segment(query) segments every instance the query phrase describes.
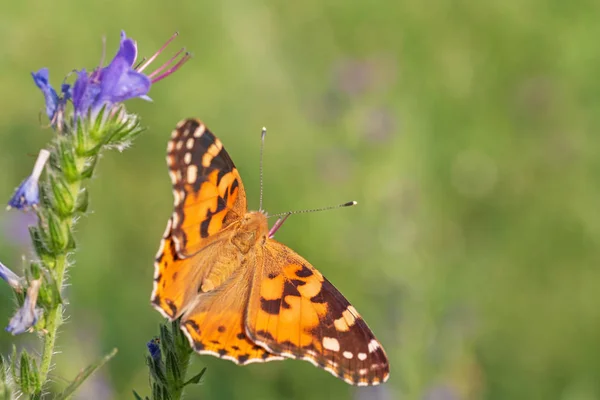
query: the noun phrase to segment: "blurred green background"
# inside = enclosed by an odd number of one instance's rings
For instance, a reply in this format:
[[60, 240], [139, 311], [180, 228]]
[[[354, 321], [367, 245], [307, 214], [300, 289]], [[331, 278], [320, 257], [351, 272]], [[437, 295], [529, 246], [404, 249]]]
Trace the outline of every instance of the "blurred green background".
[[[188, 392], [191, 399], [550, 399], [583, 400], [600, 398], [600, 212], [600, 155], [600, 80], [600, 3], [583, 0], [569, 2], [524, 0], [493, 2], [432, 0], [295, 2], [229, 0], [220, 2], [67, 1], [41, 2], [27, 1], [4, 3], [0, 20], [0, 198], [8, 199], [17, 185], [30, 171], [38, 151], [52, 136], [40, 123], [43, 100], [28, 73], [47, 65], [55, 87], [72, 68], [94, 68], [101, 58], [103, 36], [107, 37], [107, 58], [115, 53], [121, 28], [138, 41], [140, 55], [150, 55], [175, 31], [182, 33], [172, 48], [185, 45], [195, 56], [180, 72], [151, 88], [152, 103], [133, 99], [127, 108], [140, 114], [149, 130], [126, 153], [107, 152], [91, 185], [91, 212], [77, 227], [79, 248], [67, 287], [69, 321], [61, 328], [53, 378], [57, 388], [110, 348], [119, 347], [119, 355], [81, 389], [77, 399], [131, 399], [131, 389], [147, 394], [146, 342], [156, 333], [160, 315], [149, 306], [155, 253], [173, 203], [164, 157], [170, 131], [181, 118], [199, 116], [222, 140], [242, 174], [252, 209], [258, 206], [258, 164], [260, 128], [265, 124], [269, 131], [265, 152], [265, 207], [272, 213], [358, 200], [356, 208], [292, 217], [277, 236], [319, 268], [359, 310], [387, 350], [392, 365], [389, 383], [376, 388], [353, 388], [305, 362], [289, 361], [242, 367], [211, 357], [194, 357], [193, 371], [208, 366], [203, 385]], [[30, 252], [26, 232], [27, 216], [14, 211], [0, 213], [0, 261], [17, 270]], [[34, 334], [14, 338], [1, 331], [0, 350], [6, 355], [12, 344], [37, 349]], [[10, 291], [4, 283], [0, 287], [0, 320], [5, 325], [13, 311]]]

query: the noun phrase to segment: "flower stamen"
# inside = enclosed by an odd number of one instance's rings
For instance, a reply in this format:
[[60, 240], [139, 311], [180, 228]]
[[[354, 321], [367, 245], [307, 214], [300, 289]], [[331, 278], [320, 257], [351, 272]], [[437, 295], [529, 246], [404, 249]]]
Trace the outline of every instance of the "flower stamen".
[[179, 56], [184, 50], [185, 52], [185, 48], [181, 48], [175, 55], [160, 67], [156, 70], [148, 75], [147, 76], [151, 79], [153, 79], [153, 77], [161, 72], [172, 64]]
[[155, 78], [151, 78], [151, 83], [155, 83], [165, 78], [173, 73], [179, 69], [186, 62], [191, 58], [191, 53], [187, 52], [186, 52], [179, 62], [178, 62], [172, 67], [162, 74]]
[[179, 34], [179, 32], [175, 32], [159, 50], [153, 55], [143, 64], [138, 68], [135, 69], [139, 72], [141, 72], [164, 51], [164, 50]]

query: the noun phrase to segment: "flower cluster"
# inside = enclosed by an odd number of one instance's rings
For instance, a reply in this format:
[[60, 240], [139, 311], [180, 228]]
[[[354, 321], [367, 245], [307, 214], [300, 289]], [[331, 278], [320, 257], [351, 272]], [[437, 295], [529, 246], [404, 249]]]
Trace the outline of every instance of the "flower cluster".
[[54, 125], [60, 122], [65, 107], [68, 101], [72, 101], [75, 118], [84, 117], [89, 113], [93, 119], [103, 107], [109, 108], [117, 103], [121, 103], [129, 99], [138, 97], [147, 100], [151, 100], [147, 95], [152, 84], [157, 82], [170, 75], [182, 66], [190, 57], [189, 52], [180, 57], [184, 49], [179, 50], [169, 61], [150, 74], [146, 75], [142, 72], [163, 52], [166, 47], [177, 35], [172, 36], [167, 43], [146, 61], [137, 66], [135, 64], [137, 57], [137, 43], [122, 32], [119, 50], [111, 62], [105, 67], [99, 67], [89, 73], [84, 69], [77, 71], [77, 78], [72, 86], [63, 82], [61, 89], [62, 96], [58, 95], [55, 89], [49, 84], [49, 73], [47, 68], [42, 68], [37, 73], [32, 73], [33, 79], [44, 95], [47, 115]]
[[[50, 370], [56, 335], [61, 323], [64, 303], [61, 294], [69, 264], [68, 256], [76, 247], [73, 237], [73, 228], [78, 216], [87, 210], [88, 194], [84, 182], [91, 177], [102, 150], [115, 147], [122, 150], [143, 130], [138, 116], [126, 112], [123, 102], [133, 98], [151, 100], [148, 94], [152, 85], [177, 71], [191, 56], [182, 49], [164, 64], [148, 74], [146, 70], [178, 34], [174, 34], [152, 57], [138, 61], [137, 43], [122, 31], [118, 52], [106, 66], [100, 65], [89, 72], [84, 68], [76, 70], [71, 83], [63, 81], [58, 92], [51, 84], [49, 70], [45, 67], [32, 74], [33, 80], [44, 96], [46, 114], [55, 133], [55, 137], [45, 149], [41, 150], [30, 175], [18, 186], [8, 204], [8, 208], [36, 212], [37, 225], [28, 227], [37, 258], [26, 267], [22, 278], [0, 263], [0, 277], [13, 289], [19, 308], [9, 322], [6, 330], [14, 335], [36, 330], [45, 333], [41, 337], [44, 343], [39, 363], [22, 351], [19, 367], [11, 367], [13, 374], [12, 381], [18, 385], [21, 393], [40, 398]], [[66, 389], [65, 393], [80, 385], [84, 378], [110, 358], [114, 353], [87, 370]], [[160, 350], [154, 356], [160, 358]]]

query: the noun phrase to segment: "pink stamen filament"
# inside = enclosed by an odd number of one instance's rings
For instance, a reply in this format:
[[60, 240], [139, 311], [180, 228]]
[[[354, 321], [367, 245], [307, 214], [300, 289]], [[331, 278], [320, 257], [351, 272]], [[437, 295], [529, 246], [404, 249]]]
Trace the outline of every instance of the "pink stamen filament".
[[164, 64], [156, 70], [147, 76], [151, 79], [156, 75], [163, 71], [166, 68], [170, 66], [185, 49], [183, 48], [182, 48], [170, 59]]
[[180, 61], [174, 66], [159, 76], [150, 80], [153, 84], [165, 78], [177, 70], [186, 62], [191, 58], [191, 54], [190, 53], [186, 53]]
[[144, 70], [153, 60], [157, 58], [168, 45], [177, 37], [179, 33], [175, 32], [167, 42], [152, 56], [143, 64], [136, 71], [140, 72]]

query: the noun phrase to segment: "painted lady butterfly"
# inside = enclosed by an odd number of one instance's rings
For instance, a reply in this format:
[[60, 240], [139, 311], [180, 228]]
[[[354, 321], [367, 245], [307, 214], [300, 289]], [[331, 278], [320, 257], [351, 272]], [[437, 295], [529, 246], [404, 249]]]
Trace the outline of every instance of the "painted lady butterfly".
[[388, 360], [381, 345], [356, 310], [329, 281], [305, 259], [271, 237], [265, 212], [247, 210], [245, 191], [238, 171], [222, 144], [199, 120], [187, 119], [178, 124], [168, 144], [167, 162], [173, 186], [174, 211], [168, 222], [155, 262], [154, 285], [151, 300], [154, 307], [170, 320], [181, 318], [181, 326], [195, 351], [201, 354], [209, 354], [241, 364], [293, 358], [306, 360], [351, 384], [365, 386], [385, 382], [390, 374]]

